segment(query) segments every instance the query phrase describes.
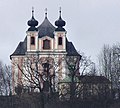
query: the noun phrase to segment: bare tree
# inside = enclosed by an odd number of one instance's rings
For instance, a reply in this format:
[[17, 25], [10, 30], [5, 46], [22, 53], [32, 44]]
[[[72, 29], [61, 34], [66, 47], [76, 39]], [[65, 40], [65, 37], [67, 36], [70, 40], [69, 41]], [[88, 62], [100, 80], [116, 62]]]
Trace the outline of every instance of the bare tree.
[[120, 89], [120, 44], [118, 43], [119, 44], [115, 44], [111, 47], [108, 45], [104, 45], [104, 46], [99, 56], [99, 66], [100, 74], [101, 74], [107, 78], [111, 81], [111, 88], [115, 90], [116, 88], [116, 90]]
[[96, 72], [96, 68], [95, 63], [89, 58], [91, 57], [87, 57], [84, 53], [80, 53], [80, 54], [82, 57], [80, 61], [79, 69], [80, 67], [79, 71], [80, 69], [80, 75], [94, 75], [98, 72]]
[[38, 58], [38, 56], [34, 55], [30, 55], [25, 58], [24, 59], [22, 63], [22, 65], [16, 62], [13, 62], [13, 65], [17, 67], [21, 74], [21, 78], [19, 78], [19, 82], [18, 83], [25, 87], [30, 87], [32, 91], [33, 91], [37, 90], [35, 91], [42, 92], [44, 90], [46, 91], [47, 90], [51, 92], [55, 91], [55, 73], [56, 69], [58, 71], [61, 69], [59, 68], [58, 70], [58, 67], [62, 61], [62, 59], [58, 61], [56, 61], [51, 57], [47, 56], [49, 57], [44, 57]]
[[69, 72], [67, 77], [66, 80], [62, 81], [61, 84], [62, 85], [60, 91], [60, 95], [61, 99], [67, 99], [65, 98], [69, 99], [68, 98], [71, 100], [75, 100], [73, 99], [78, 98], [80, 97], [83, 86], [80, 83], [80, 76], [87, 75], [95, 75], [97, 74], [97, 70], [95, 66], [95, 63], [90, 60], [90, 57], [85, 56], [84, 53], [80, 53], [81, 56], [69, 56], [65, 58], [67, 67]]
[[12, 93], [12, 75], [11, 66], [7, 65], [4, 65], [5, 78], [7, 85], [7, 91], [8, 93], [6, 94], [11, 95]]
[[[39, 55], [35, 54], [31, 55], [25, 56], [27, 57], [23, 59], [22, 64], [15, 62], [13, 62], [13, 65], [18, 67], [18, 69], [22, 74], [20, 75], [22, 79], [18, 80], [20, 85], [21, 84], [24, 89], [25, 92], [27, 88], [31, 88], [27, 91], [35, 91], [40, 93], [41, 95], [42, 108], [44, 108], [45, 101], [44, 101], [43, 97], [46, 97], [43, 95], [47, 95], [45, 93], [51, 94], [55, 92], [59, 88], [59, 97], [62, 98], [68, 96], [71, 101], [75, 101], [73, 100], [79, 98], [82, 88], [80, 85], [80, 78], [79, 80], [80, 75], [95, 75], [96, 71], [95, 69], [95, 65], [90, 59], [83, 55], [81, 59], [81, 54], [78, 56], [62, 56], [61, 59], [58, 60], [58, 58], [54, 56], [57, 56], [55, 55], [49, 55], [46, 57], [40, 57]], [[62, 77], [56, 75], [59, 74], [60, 69], [61, 71], [62, 66], [60, 66], [63, 61], [65, 62], [63, 63], [65, 67], [66, 68], [64, 74], [65, 72], [66, 77], [64, 78], [68, 77], [70, 80], [71, 81], [66, 83], [68, 84], [63, 84], [65, 82], [61, 82], [58, 84], [56, 83], [60, 81], [60, 80], [58, 81], [58, 77]], [[63, 92], [65, 93], [61, 94], [61, 91]], [[56, 87], [56, 85], [59, 86], [59, 87]], [[66, 88], [67, 86], [68, 85], [68, 88]], [[64, 88], [65, 86], [65, 90]], [[17, 88], [16, 90], [18, 90]], [[66, 94], [65, 92], [66, 90]], [[52, 57], [53, 56], [55, 57]]]
[[79, 72], [79, 62], [81, 58], [80, 56], [68, 56], [67, 60], [66, 58], [66, 63], [68, 67], [69, 71], [69, 76], [71, 80], [70, 85], [70, 99], [73, 100], [75, 96], [76, 86], [77, 86], [76, 83], [76, 78], [80, 75]]
[[[16, 61], [13, 62], [13, 66], [17, 67], [19, 73], [18, 80], [14, 82], [13, 81], [14, 85], [19, 85], [14, 88], [16, 88], [16, 92], [17, 94], [19, 90], [22, 94], [22, 92], [38, 92], [39, 95], [40, 93], [41, 107], [44, 108], [45, 99], [43, 98], [49, 98], [56, 92], [57, 86], [56, 88], [58, 79], [55, 75], [58, 74], [62, 67], [60, 67], [61, 63], [63, 59], [58, 59], [56, 55], [48, 55], [44, 57], [40, 57], [40, 55], [38, 54], [31, 54], [29, 55], [28, 55], [24, 58], [23, 58], [21, 63]], [[21, 86], [23, 89], [21, 92]], [[17, 82], [18, 84], [15, 83]], [[52, 57], [53, 56], [55, 57]]]
[[12, 78], [11, 74], [11, 70], [10, 66], [3, 64], [1, 60], [0, 63], [0, 94], [3, 95], [7, 95], [11, 94], [11, 86], [12, 88], [11, 83], [11, 78]]

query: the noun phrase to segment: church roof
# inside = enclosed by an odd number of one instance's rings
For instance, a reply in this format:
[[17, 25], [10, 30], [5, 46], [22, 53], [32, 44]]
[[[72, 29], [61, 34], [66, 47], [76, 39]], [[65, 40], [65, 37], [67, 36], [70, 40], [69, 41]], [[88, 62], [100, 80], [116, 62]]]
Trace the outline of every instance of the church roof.
[[77, 56], [78, 54], [75, 48], [76, 47], [74, 47], [72, 42], [67, 42], [67, 44], [65, 45], [67, 45], [66, 49], [68, 54], [67, 55], [71, 56], [72, 55]]
[[83, 75], [79, 77], [80, 81], [85, 84], [91, 83], [92, 84], [101, 84], [102, 82], [102, 84], [106, 83], [110, 83], [109, 79], [105, 78], [107, 77], [101, 76], [93, 76]]
[[[44, 20], [40, 26], [38, 26], [37, 30], [38, 28], [38, 38], [41, 38], [45, 36], [49, 36], [50, 38], [54, 38], [54, 32], [56, 28], [51, 24], [47, 17], [47, 12]], [[13, 56], [25, 55], [25, 54], [27, 51], [27, 36], [24, 41], [19, 43], [16, 49], [13, 53], [14, 54], [10, 55], [10, 57]], [[68, 41], [66, 37], [66, 47], [67, 55], [70, 56], [80, 56], [76, 50], [73, 44], [73, 43]], [[31, 27], [31, 22], [30, 25]]]
[[66, 47], [67, 55], [70, 56], [80, 56], [80, 55], [75, 48], [72, 42], [69, 42], [66, 38]]
[[[107, 84], [105, 83], [110, 84], [109, 78], [108, 80], [106, 77], [102, 76], [90, 76], [86, 75], [82, 75], [78, 77], [75, 77], [74, 82], [79, 82], [85, 84]], [[68, 83], [72, 82], [71, 79], [71, 77], [67, 76], [67, 77], [60, 81], [59, 83]]]
[[26, 37], [24, 41], [19, 43], [16, 49], [13, 53], [13, 54], [10, 55], [10, 59], [11, 57], [12, 56], [16, 56], [25, 55], [25, 54], [27, 50], [27, 39]]
[[43, 22], [38, 28], [39, 34], [38, 32], [39, 38], [42, 38], [44, 36], [48, 36], [52, 38], [54, 38], [54, 34], [55, 28], [50, 22], [46, 16]]
[[[9, 56], [11, 57], [12, 56], [16, 56], [25, 55], [25, 54], [27, 50], [27, 39], [26, 37], [24, 41], [19, 43], [16, 49], [13, 53], [13, 54]], [[66, 46], [67, 56], [80, 56], [80, 55], [76, 50], [72, 42], [69, 42], [66, 38]]]

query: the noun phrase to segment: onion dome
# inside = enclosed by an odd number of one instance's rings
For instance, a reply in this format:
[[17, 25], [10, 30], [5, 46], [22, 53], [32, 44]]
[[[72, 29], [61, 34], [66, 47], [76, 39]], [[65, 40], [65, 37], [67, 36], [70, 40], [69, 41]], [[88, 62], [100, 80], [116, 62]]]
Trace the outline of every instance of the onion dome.
[[37, 31], [39, 30], [35, 27], [38, 25], [38, 21], [34, 18], [34, 9], [32, 7], [32, 16], [31, 21], [30, 19], [27, 23], [29, 27], [30, 26], [31, 27], [27, 30], [30, 31]]
[[66, 23], [61, 17], [61, 7], [59, 13], [60, 11], [60, 15], [59, 18], [56, 22], [55, 20], [55, 25], [58, 27], [54, 30], [57, 31], [64, 31], [66, 30], [62, 27], [66, 25]]

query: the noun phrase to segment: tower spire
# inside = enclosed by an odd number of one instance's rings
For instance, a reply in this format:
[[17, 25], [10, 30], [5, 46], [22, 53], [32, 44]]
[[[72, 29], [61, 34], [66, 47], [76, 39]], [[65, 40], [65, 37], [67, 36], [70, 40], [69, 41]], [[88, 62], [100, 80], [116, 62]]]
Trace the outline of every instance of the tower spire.
[[59, 9], [60, 19], [61, 17], [61, 6]]
[[32, 17], [34, 17], [34, 7], [32, 7]]
[[45, 18], [47, 18], [47, 8], [45, 8]]
[[38, 25], [38, 21], [34, 18], [34, 7], [32, 7], [32, 16], [31, 21], [30, 19], [27, 23], [29, 27], [30, 26], [28, 29], [28, 31], [37, 31], [39, 30], [35, 27]]
[[61, 6], [59, 9], [59, 18], [56, 22], [55, 20], [55, 25], [58, 27], [54, 30], [57, 31], [64, 31], [66, 30], [62, 27], [66, 25], [66, 22], [62, 19], [61, 14]]

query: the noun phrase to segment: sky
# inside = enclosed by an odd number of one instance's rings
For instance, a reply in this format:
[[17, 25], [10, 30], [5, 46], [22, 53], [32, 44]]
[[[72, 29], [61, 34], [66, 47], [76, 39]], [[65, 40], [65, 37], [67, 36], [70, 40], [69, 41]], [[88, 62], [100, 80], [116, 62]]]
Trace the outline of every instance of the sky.
[[7, 64], [10, 64], [10, 60], [9, 56], [13, 53], [17, 46], [20, 41], [23, 41], [26, 35], [26, 32], [28, 28], [27, 21], [31, 19], [31, 10], [33, 6], [35, 10], [35, 18], [39, 21], [39, 25], [41, 24], [44, 19], [45, 8], [47, 8], [48, 12], [48, 18], [50, 22], [54, 25], [54, 22], [58, 19], [59, 13], [59, 7], [63, 8], [62, 9], [62, 17], [66, 22], [67, 23], [65, 27], [65, 28], [67, 32], [67, 37], [69, 41], [72, 41], [77, 50], [85, 53], [85, 55], [90, 56], [94, 63], [95, 62], [97, 61], [97, 57], [100, 51], [104, 44], [108, 44], [112, 45], [112, 44], [120, 42], [120, 0], [0, 0], [0, 60]]

